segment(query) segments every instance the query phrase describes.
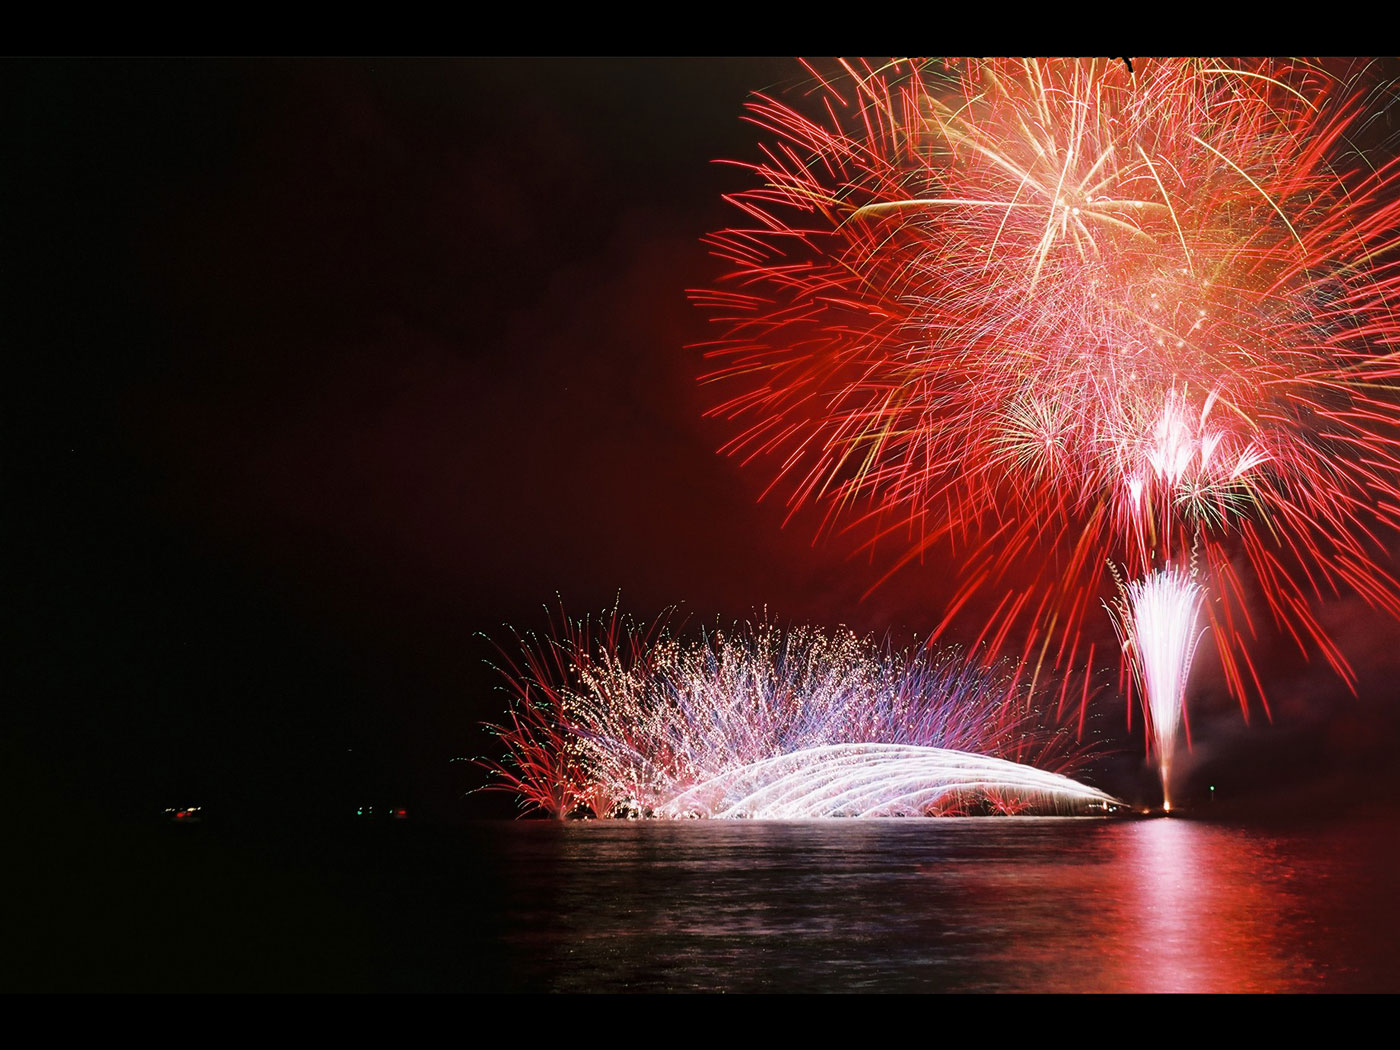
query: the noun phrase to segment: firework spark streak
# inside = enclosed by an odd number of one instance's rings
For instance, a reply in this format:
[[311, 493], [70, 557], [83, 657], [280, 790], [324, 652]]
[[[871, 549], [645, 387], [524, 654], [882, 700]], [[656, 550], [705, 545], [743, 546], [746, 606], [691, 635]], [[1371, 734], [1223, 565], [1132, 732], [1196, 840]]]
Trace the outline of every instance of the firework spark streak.
[[1146, 578], [1123, 585], [1121, 597], [1113, 608], [1116, 628], [1125, 653], [1134, 670], [1143, 697], [1160, 770], [1165, 810], [1171, 810], [1170, 785], [1171, 768], [1176, 739], [1183, 718], [1186, 686], [1195, 652], [1201, 636], [1196, 627], [1203, 596], [1201, 588], [1185, 571], [1169, 568], [1152, 572]]
[[1371, 66], [1222, 60], [1097, 60], [847, 63], [831, 75], [812, 69], [811, 91], [795, 105], [757, 96], [748, 117], [765, 135], [756, 187], [733, 196], [745, 221], [711, 239], [731, 271], [715, 290], [694, 293], [724, 332], [707, 350], [716, 414], [737, 426], [728, 453], [766, 468], [793, 510], [814, 504], [874, 545], [895, 541], [907, 553], [889, 572], [927, 556], [950, 557], [961, 575], [939, 631], [980, 595], [991, 609], [981, 639], [1045, 674], [1083, 666], [1106, 584], [1102, 560], [1111, 555], [1139, 579], [1198, 550], [1206, 618], [1228, 688], [1244, 710], [1267, 701], [1248, 651], [1259, 632], [1250, 602], [1259, 595], [1279, 632], [1325, 660], [1354, 689], [1354, 673], [1317, 618], [1319, 604], [1346, 592], [1400, 618], [1400, 593], [1385, 545], [1400, 524], [1400, 367], [1400, 168], [1369, 145], [1392, 92]]
[[514, 793], [523, 805], [560, 817], [583, 811], [598, 815], [807, 817], [1100, 810], [1118, 805], [1110, 796], [1069, 778], [1088, 754], [1065, 729], [1038, 725], [1028, 713], [1030, 697], [1009, 672], [982, 668], [957, 655], [922, 647], [900, 654], [847, 632], [742, 624], [686, 641], [670, 634], [662, 621], [644, 629], [612, 613], [599, 621], [563, 622], [548, 638], [520, 637], [521, 658], [507, 655], [500, 668], [513, 701], [508, 722], [490, 727], [506, 748], [504, 761], [483, 763], [497, 775], [492, 787]]

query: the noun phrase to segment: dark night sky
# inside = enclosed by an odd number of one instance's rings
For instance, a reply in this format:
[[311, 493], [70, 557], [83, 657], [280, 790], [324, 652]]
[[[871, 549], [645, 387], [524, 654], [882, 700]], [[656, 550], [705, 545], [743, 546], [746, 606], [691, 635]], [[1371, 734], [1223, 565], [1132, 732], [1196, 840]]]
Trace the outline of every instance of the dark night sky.
[[[705, 418], [695, 344], [712, 334], [684, 293], [718, 275], [700, 240], [731, 218], [720, 194], [746, 186], [743, 172], [711, 161], [754, 156], [753, 132], [739, 117], [747, 93], [799, 85], [803, 70], [787, 59], [491, 60], [8, 61], [0, 88], [7, 142], [3, 220], [9, 411], [5, 414], [12, 661], [7, 765], [56, 794], [129, 810], [196, 795], [225, 802], [397, 792], [444, 812], [477, 775], [448, 759], [488, 747], [475, 725], [501, 708], [477, 633], [542, 627], [556, 593], [574, 615], [612, 604], [646, 617], [678, 602], [694, 622], [743, 617], [766, 606], [778, 620], [842, 624], [908, 639], [942, 619], [947, 566], [917, 566], [860, 600], [898, 551], [857, 558], [840, 535], [813, 544], [816, 518], [784, 522], [781, 501], [756, 502], [765, 479], [714, 453], [730, 432]], [[1344, 599], [1326, 614], [1363, 674], [1357, 701], [1325, 669], [1264, 648], [1277, 720], [1248, 727], [1203, 659], [1196, 753], [1212, 777], [1259, 778], [1280, 789], [1385, 784], [1400, 723], [1393, 694], [1400, 630]]]

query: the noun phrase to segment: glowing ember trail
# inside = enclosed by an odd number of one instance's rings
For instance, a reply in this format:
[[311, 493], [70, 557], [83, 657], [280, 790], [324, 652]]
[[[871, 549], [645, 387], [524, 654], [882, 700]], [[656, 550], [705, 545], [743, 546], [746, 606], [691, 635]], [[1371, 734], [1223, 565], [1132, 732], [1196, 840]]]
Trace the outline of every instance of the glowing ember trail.
[[925, 647], [899, 654], [847, 632], [741, 624], [688, 641], [669, 635], [663, 623], [641, 628], [612, 612], [598, 621], [564, 622], [551, 636], [520, 638], [520, 658], [503, 651], [501, 670], [512, 698], [509, 722], [491, 727], [506, 749], [503, 761], [483, 763], [497, 775], [491, 788], [515, 794], [522, 805], [554, 815], [788, 818], [1042, 812], [1103, 812], [1120, 804], [1109, 795], [1068, 778], [1088, 756], [1065, 728], [1039, 725], [1030, 718], [1027, 689], [1005, 671], [986, 670], [956, 655]]
[[[710, 240], [730, 271], [715, 289], [693, 293], [722, 331], [706, 349], [715, 415], [735, 423], [728, 453], [766, 470], [793, 510], [813, 504], [873, 546], [893, 542], [907, 553], [889, 571], [926, 556], [944, 560], [957, 575], [939, 630], [970, 614], [986, 618], [981, 638], [1046, 675], [1083, 669], [1097, 627], [1091, 616], [1107, 595], [1106, 556], [1154, 592], [1178, 577], [1151, 575], [1197, 551], [1204, 613], [1229, 691], [1245, 710], [1267, 700], [1248, 651], [1260, 631], [1246, 595], [1259, 594], [1279, 634], [1323, 658], [1354, 689], [1354, 673], [1319, 619], [1318, 605], [1346, 592], [1400, 618], [1400, 593], [1387, 546], [1400, 524], [1400, 166], [1378, 120], [1395, 95], [1379, 64], [1261, 60], [1042, 60], [852, 62], [818, 71], [794, 103], [756, 96], [747, 117], [765, 133], [753, 187], [732, 197], [744, 218]], [[1131, 632], [1143, 655], [1158, 648], [1146, 619]]]
[[1114, 609], [1116, 630], [1139, 686], [1155, 747], [1163, 790], [1164, 809], [1171, 810], [1170, 779], [1175, 742], [1184, 714], [1185, 690], [1200, 634], [1196, 626], [1202, 601], [1202, 590], [1188, 573], [1170, 567], [1153, 572], [1144, 579], [1127, 583]]

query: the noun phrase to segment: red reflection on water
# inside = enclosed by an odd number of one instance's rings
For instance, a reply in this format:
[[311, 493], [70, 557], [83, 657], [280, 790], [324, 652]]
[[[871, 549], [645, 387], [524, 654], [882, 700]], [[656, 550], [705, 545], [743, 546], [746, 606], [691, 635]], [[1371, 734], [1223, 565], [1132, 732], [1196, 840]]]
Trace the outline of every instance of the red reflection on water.
[[1293, 873], [1267, 839], [1250, 839], [1238, 831], [1173, 819], [1142, 822], [1119, 841], [1139, 882], [1122, 894], [1121, 931], [1115, 938], [1120, 949], [1108, 957], [1119, 966], [1103, 974], [1114, 989], [1141, 992], [1252, 992], [1304, 990], [1316, 984], [1309, 960], [1297, 956], [1295, 946], [1284, 942], [1296, 922], [1292, 895], [1281, 891]]
[[1289, 826], [1190, 821], [1007, 818], [934, 821], [670, 822], [510, 825], [513, 861], [503, 882], [524, 894], [513, 907], [523, 923], [506, 938], [528, 985], [562, 991], [851, 991], [1175, 993], [1393, 991], [1400, 987], [1400, 837], [1396, 818], [1301, 822]]

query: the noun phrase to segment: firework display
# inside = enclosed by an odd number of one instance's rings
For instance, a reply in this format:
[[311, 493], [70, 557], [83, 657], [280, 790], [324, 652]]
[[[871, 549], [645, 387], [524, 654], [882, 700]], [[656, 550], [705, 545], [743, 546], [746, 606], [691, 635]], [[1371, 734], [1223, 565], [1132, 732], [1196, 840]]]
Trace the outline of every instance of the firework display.
[[1107, 794], [1057, 773], [998, 758], [926, 746], [887, 744], [843, 744], [810, 748], [736, 767], [684, 791], [663, 804], [659, 812], [665, 816], [746, 817], [789, 819], [960, 814], [977, 805], [1004, 814], [1051, 811], [1112, 811], [1123, 804]]
[[[736, 426], [727, 452], [767, 472], [792, 508], [825, 507], [827, 527], [859, 528], [863, 543], [895, 545], [903, 559], [946, 558], [959, 577], [939, 630], [974, 608], [991, 647], [1048, 672], [1084, 667], [1113, 557], [1141, 584], [1122, 620], [1131, 660], [1156, 650], [1147, 596], [1172, 585], [1184, 605], [1201, 611], [1229, 690], [1245, 710], [1268, 701], [1250, 656], [1262, 612], [1305, 653], [1318, 652], [1354, 688], [1354, 673], [1318, 618], [1321, 603], [1347, 592], [1396, 617], [1400, 599], [1386, 544], [1400, 518], [1397, 376], [1400, 192], [1375, 119], [1391, 95], [1374, 67], [1359, 62], [1032, 59], [855, 63], [811, 71], [809, 89], [791, 103], [757, 96], [747, 116], [764, 134], [753, 187], [733, 196], [744, 219], [711, 239], [729, 276], [695, 298], [721, 327], [706, 351], [715, 414]], [[1159, 705], [1185, 685], [1157, 686], [1157, 670], [1136, 664], [1160, 749], [1169, 754], [1177, 717]], [[1189, 558], [1198, 568], [1194, 585], [1179, 576]]]
[[1006, 671], [981, 668], [957, 654], [922, 647], [900, 654], [848, 632], [742, 624], [687, 641], [666, 630], [664, 620], [643, 628], [612, 612], [597, 620], [561, 621], [550, 635], [520, 637], [519, 658], [506, 651], [499, 667], [512, 697], [510, 719], [492, 728], [506, 749], [503, 761], [483, 763], [497, 774], [491, 787], [515, 794], [524, 806], [554, 815], [793, 818], [974, 813], [1103, 811], [1120, 805], [1113, 797], [1069, 778], [1087, 756], [1069, 730], [1037, 724], [1024, 689]]
[[1198, 642], [1197, 623], [1203, 592], [1188, 572], [1164, 568], [1150, 573], [1146, 578], [1122, 585], [1123, 594], [1113, 610], [1119, 638], [1136, 674], [1155, 745], [1163, 791], [1164, 809], [1171, 810], [1170, 785], [1172, 760], [1177, 734], [1183, 715], [1186, 684]]

